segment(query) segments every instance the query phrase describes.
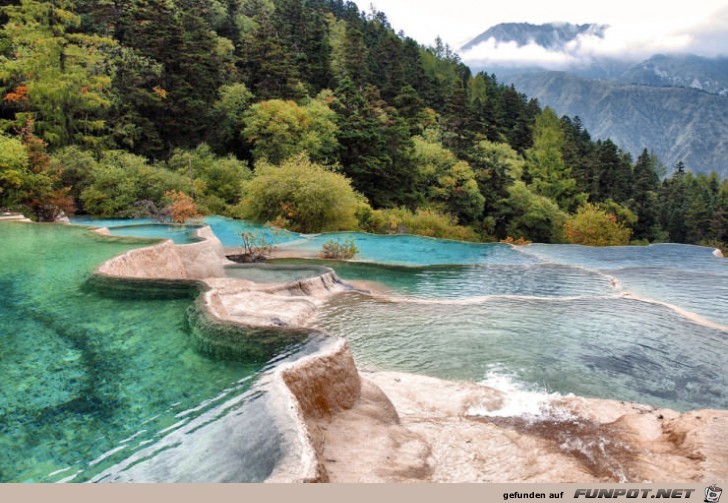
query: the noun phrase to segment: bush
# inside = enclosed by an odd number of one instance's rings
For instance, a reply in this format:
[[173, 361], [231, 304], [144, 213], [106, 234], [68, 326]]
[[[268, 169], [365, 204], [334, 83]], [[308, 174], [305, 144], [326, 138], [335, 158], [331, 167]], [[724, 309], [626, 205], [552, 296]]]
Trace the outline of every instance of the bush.
[[480, 242], [478, 234], [471, 228], [458, 225], [456, 220], [452, 216], [429, 209], [418, 209], [414, 212], [404, 208], [362, 211], [358, 214], [361, 228], [369, 232], [384, 234], [396, 234], [406, 233], [438, 238]]
[[190, 219], [200, 218], [201, 216], [195, 203], [191, 197], [184, 193], [173, 190], [171, 190], [165, 193], [165, 199], [170, 202], [166, 207], [166, 212], [174, 223], [181, 224], [185, 223]]
[[342, 242], [332, 239], [325, 242], [321, 250], [320, 256], [325, 259], [338, 259], [343, 260], [350, 259], [356, 256], [359, 251], [353, 238], [349, 238]]
[[522, 237], [517, 238], [519, 239], [514, 239], [513, 237], [509, 236], [506, 238], [499, 241], [502, 243], [519, 246], [523, 246], [527, 245], [532, 244], [532, 242]]
[[190, 185], [185, 178], [158, 165], [151, 165], [142, 157], [120, 151], [106, 151], [98, 163], [91, 166], [90, 181], [80, 195], [84, 210], [93, 215], [105, 217], [116, 217], [133, 215], [138, 209], [133, 206], [136, 201], [148, 200], [157, 205], [163, 202], [166, 193], [171, 190], [179, 190]]
[[577, 214], [571, 217], [564, 225], [564, 232], [566, 239], [569, 243], [591, 246], [619, 246], [628, 244], [632, 231], [624, 223], [619, 221], [616, 215], [609, 213], [595, 205], [588, 203], [579, 208]]
[[509, 219], [506, 229], [507, 235], [544, 243], [561, 243], [564, 224], [568, 216], [562, 211], [554, 201], [546, 197], [533, 193], [520, 179], [508, 188], [508, 197], [506, 205], [509, 209]]
[[227, 257], [236, 262], [240, 262], [244, 263], [251, 262], [257, 262], [265, 260], [272, 254], [275, 246], [266, 239], [265, 236], [260, 236], [250, 231], [243, 231], [238, 234], [242, 241], [242, 253]]
[[322, 166], [312, 162], [303, 154], [288, 159], [280, 166], [275, 166], [265, 162], [257, 163], [255, 177], [243, 183], [243, 198], [235, 214], [240, 217], [261, 223], [273, 223], [297, 232], [308, 233], [356, 229], [357, 223], [357, 213], [362, 206], [368, 206], [365, 200], [354, 191], [349, 180], [344, 176], [329, 170]]

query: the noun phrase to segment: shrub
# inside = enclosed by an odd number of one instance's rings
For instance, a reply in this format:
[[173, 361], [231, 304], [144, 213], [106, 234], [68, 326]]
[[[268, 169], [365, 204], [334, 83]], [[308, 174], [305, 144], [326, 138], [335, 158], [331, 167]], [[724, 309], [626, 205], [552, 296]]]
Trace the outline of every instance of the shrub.
[[235, 214], [240, 217], [261, 223], [273, 222], [294, 231], [308, 233], [354, 229], [357, 225], [357, 213], [361, 207], [369, 205], [352, 189], [350, 181], [344, 176], [310, 161], [304, 153], [288, 159], [280, 166], [275, 166], [265, 162], [258, 163], [256, 167], [256, 177], [243, 183], [243, 198]]
[[357, 255], [359, 251], [353, 238], [351, 238], [341, 241], [332, 239], [325, 242], [322, 248], [320, 255], [322, 258], [329, 259], [344, 259], [342, 260], [350, 259]]
[[190, 219], [198, 218], [202, 215], [200, 215], [196, 205], [191, 197], [184, 193], [173, 190], [171, 190], [165, 193], [165, 199], [170, 201], [166, 208], [167, 212], [174, 223], [183, 224]]
[[272, 243], [267, 240], [265, 236], [260, 236], [250, 231], [243, 231], [238, 234], [242, 241], [242, 253], [238, 255], [228, 257], [237, 262], [256, 262], [266, 260], [272, 253], [275, 247]]
[[480, 241], [478, 234], [471, 228], [458, 225], [456, 219], [447, 214], [440, 213], [431, 209], [418, 209], [414, 212], [404, 208], [363, 211], [359, 215], [361, 228], [369, 232], [387, 234], [407, 233], [431, 237], [469, 241]]
[[519, 246], [523, 246], [531, 244], [532, 242], [522, 237], [517, 238], [519, 239], [514, 239], [513, 237], [509, 236], [506, 238], [499, 241], [502, 243]]
[[579, 208], [576, 214], [569, 219], [564, 225], [564, 232], [566, 239], [569, 243], [591, 246], [618, 246], [628, 244], [632, 231], [618, 220], [617, 216], [604, 210], [593, 204], [587, 203]]

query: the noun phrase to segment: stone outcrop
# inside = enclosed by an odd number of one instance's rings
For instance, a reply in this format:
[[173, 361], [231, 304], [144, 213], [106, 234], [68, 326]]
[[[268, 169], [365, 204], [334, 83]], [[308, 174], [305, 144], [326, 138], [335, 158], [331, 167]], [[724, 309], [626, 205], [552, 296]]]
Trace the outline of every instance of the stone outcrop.
[[16, 213], [12, 213], [6, 212], [8, 213], [0, 213], [0, 221], [8, 221], [29, 222], [33, 222], [28, 218], [27, 218], [22, 214]]
[[[97, 269], [97, 273], [110, 276], [141, 279], [196, 280], [212, 277], [224, 276], [224, 265], [226, 261], [222, 244], [207, 225], [206, 226], [196, 231], [196, 236], [203, 239], [199, 242], [181, 245], [176, 245], [170, 240], [166, 240], [160, 244], [138, 249], [131, 250], [104, 263]], [[103, 235], [109, 235], [108, 229], [100, 228], [95, 231]]]
[[352, 288], [339, 280], [331, 269], [319, 276], [278, 284], [262, 284], [235, 278], [207, 278], [204, 283], [210, 288], [203, 295], [202, 301], [208, 311], [220, 320], [257, 327], [305, 327], [314, 317], [319, 305], [331, 294]]
[[473, 383], [446, 381], [423, 376], [389, 372], [363, 372], [363, 385], [359, 400], [351, 408], [329, 416], [328, 421], [316, 420], [324, 440], [320, 455], [330, 480], [334, 482], [632, 482], [701, 482], [707, 480], [724, 480], [728, 474], [728, 449], [722, 440], [728, 432], [728, 411], [703, 410], [684, 413], [616, 401], [570, 397], [554, 398], [540, 416], [501, 417], [497, 412], [507, 398], [497, 390]]

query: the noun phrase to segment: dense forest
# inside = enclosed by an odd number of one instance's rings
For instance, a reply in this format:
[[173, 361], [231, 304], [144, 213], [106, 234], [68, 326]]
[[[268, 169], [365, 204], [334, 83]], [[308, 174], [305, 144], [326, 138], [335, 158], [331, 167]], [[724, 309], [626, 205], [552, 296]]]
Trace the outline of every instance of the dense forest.
[[609, 140], [593, 140], [577, 118], [561, 117], [486, 73], [473, 74], [446, 44], [424, 47], [402, 33], [395, 33], [382, 12], [361, 13], [354, 3], [335, 0], [0, 0], [0, 208], [21, 210], [42, 221], [73, 211], [107, 217], [148, 216], [181, 197], [189, 197], [202, 213], [228, 215], [306, 232], [354, 228], [374, 232], [407, 232], [480, 241], [523, 240], [610, 245], [667, 241], [718, 245], [728, 241], [728, 180], [688, 172], [682, 163], [668, 169], [646, 148], [636, 161]]

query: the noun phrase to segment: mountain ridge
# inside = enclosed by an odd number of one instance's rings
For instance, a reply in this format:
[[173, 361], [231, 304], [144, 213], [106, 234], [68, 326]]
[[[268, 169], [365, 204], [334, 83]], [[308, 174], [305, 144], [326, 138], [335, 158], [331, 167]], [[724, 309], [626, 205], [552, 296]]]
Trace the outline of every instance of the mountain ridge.
[[662, 87], [585, 79], [565, 72], [544, 72], [510, 77], [506, 80], [522, 92], [553, 108], [560, 115], [579, 116], [593, 138], [609, 138], [636, 157], [644, 148], [651, 149], [669, 167], [682, 160], [691, 171], [706, 173], [714, 170], [724, 177], [728, 174], [728, 135], [728, 97], [688, 88]]
[[[682, 160], [690, 170], [703, 174], [714, 170], [725, 177], [728, 173], [728, 58], [710, 58], [689, 54], [656, 54], [637, 62], [613, 57], [597, 57], [580, 53], [579, 37], [591, 35], [603, 38], [609, 25], [556, 23], [537, 25], [526, 23], [501, 23], [490, 28], [461, 48], [465, 60], [474, 72], [483, 71], [515, 86], [519, 91], [554, 109], [560, 115], [579, 116], [593, 137], [601, 139], [611, 138], [616, 144], [636, 157], [645, 148], [652, 149], [668, 167]], [[520, 47], [533, 43], [552, 54], [565, 55], [567, 60], [578, 62], [556, 70], [532, 61], [520, 67], [517, 61], [467, 59], [472, 49], [485, 42], [491, 44], [495, 52], [502, 43], [515, 43]]]

